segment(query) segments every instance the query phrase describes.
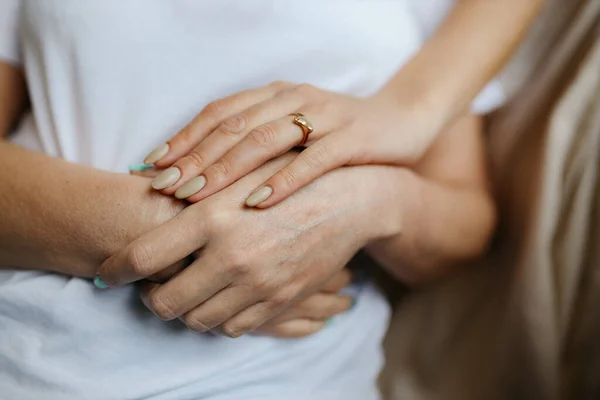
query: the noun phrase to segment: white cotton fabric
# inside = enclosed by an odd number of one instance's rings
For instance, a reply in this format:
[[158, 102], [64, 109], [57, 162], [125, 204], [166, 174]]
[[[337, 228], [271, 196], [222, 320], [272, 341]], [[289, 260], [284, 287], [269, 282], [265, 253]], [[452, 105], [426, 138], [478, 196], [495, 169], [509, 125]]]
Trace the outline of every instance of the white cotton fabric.
[[[436, 2], [397, 0], [104, 0], [0, 0], [0, 59], [25, 69], [34, 113], [15, 134], [13, 141], [26, 147], [105, 170], [126, 172], [129, 163], [137, 162], [181, 128], [211, 100], [277, 80], [311, 83], [322, 88], [357, 95], [367, 95], [379, 89], [422, 44], [453, 1]], [[380, 344], [389, 318], [389, 307], [375, 288], [369, 284], [353, 286], [359, 300], [353, 310], [336, 318], [329, 328], [304, 340], [288, 340], [251, 336], [235, 340], [191, 332], [177, 322], [165, 323], [150, 314], [137, 300], [134, 287], [105, 291], [98, 291], [86, 280], [38, 272], [0, 271], [0, 398], [4, 400], [97, 400], [145, 399], [166, 400], [201, 399], [377, 400], [375, 380], [383, 361]], [[476, 111], [486, 111], [502, 102], [501, 89], [495, 84], [476, 103]]]

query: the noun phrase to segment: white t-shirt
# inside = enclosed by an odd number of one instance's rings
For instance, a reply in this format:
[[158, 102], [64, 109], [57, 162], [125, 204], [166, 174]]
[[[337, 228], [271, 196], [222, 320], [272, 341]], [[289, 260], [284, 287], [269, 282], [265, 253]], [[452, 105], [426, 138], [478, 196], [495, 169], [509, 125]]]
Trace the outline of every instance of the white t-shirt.
[[[127, 172], [127, 168], [184, 126], [207, 102], [242, 90], [280, 80], [310, 83], [325, 89], [365, 96], [379, 89], [421, 45], [453, 3], [447, 0], [0, 0], [0, 59], [25, 67], [33, 111], [12, 140], [26, 147], [102, 169]], [[329, 328], [301, 341], [249, 336], [234, 340], [191, 332], [177, 322], [165, 323], [150, 314], [136, 299], [133, 287], [98, 292], [89, 281], [39, 272], [4, 271], [0, 273], [0, 398], [4, 400], [107, 399], [187, 399], [234, 400], [259, 399], [376, 400], [375, 380], [383, 361], [380, 346], [390, 313], [387, 304], [371, 284], [353, 286], [358, 300], [355, 309], [336, 318]], [[483, 113], [499, 104], [504, 98], [498, 84], [492, 84], [476, 103], [476, 110]]]

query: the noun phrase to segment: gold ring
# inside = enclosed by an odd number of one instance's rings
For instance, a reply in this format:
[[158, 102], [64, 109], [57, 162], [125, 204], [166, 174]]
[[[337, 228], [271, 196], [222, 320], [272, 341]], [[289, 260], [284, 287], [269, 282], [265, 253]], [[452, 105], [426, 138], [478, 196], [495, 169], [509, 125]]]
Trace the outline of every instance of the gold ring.
[[314, 131], [312, 124], [308, 121], [304, 115], [300, 113], [289, 114], [294, 117], [293, 123], [301, 128], [303, 132], [303, 136], [299, 146], [304, 146], [306, 143], [310, 134]]

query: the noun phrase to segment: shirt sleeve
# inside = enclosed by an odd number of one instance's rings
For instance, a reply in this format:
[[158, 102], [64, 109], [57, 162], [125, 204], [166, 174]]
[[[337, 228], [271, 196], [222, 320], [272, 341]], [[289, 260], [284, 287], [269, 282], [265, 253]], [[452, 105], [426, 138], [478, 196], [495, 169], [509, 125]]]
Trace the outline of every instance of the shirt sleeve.
[[[456, 0], [412, 0], [408, 2], [410, 10], [417, 22], [425, 41], [432, 37], [443, 22], [446, 17], [454, 7]], [[471, 108], [473, 113], [478, 114], [485, 114], [498, 108], [506, 102], [507, 98], [506, 92], [502, 85], [498, 79], [494, 79], [483, 89], [473, 102]]]
[[20, 12], [21, 0], [0, 0], [0, 60], [15, 65], [19, 65], [21, 62], [19, 40], [19, 30]]

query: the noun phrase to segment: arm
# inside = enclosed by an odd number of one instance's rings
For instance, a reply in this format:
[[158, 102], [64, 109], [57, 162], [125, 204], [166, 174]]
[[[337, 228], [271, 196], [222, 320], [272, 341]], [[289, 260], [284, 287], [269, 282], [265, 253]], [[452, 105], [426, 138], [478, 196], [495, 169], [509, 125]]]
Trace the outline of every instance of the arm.
[[[399, 105], [438, 118], [428, 118], [432, 126], [426, 130], [433, 134], [464, 112], [476, 96], [493, 77], [497, 75], [514, 52], [525, 36], [542, 9], [546, 0], [504, 0], [500, 1], [460, 0], [436, 33], [415, 56], [408, 64], [404, 66], [386, 86], [383, 91], [399, 101]], [[431, 141], [436, 138], [432, 134]]]
[[[165, 194], [197, 202], [223, 189], [268, 160], [299, 144], [306, 144], [307, 148], [295, 161], [261, 184], [247, 199], [247, 206], [262, 208], [273, 206], [322, 175], [340, 166], [374, 164], [390, 164], [414, 167], [439, 136], [441, 131], [468, 109], [469, 105], [489, 80], [497, 74], [523, 37], [541, 9], [544, 0], [460, 0], [435, 36], [387, 83], [381, 91], [367, 98], [356, 98], [326, 91], [308, 85], [279, 82], [238, 93], [210, 104], [181, 132], [151, 153], [145, 160], [162, 168], [172, 167], [153, 182], [153, 187]], [[296, 113], [306, 114], [298, 120]]]
[[401, 174], [395, 184], [401, 191], [396, 207], [401, 207], [400, 218], [403, 222], [401, 233], [369, 244], [366, 249], [369, 254], [404, 282], [415, 284], [431, 279], [443, 273], [452, 265], [478, 256], [486, 249], [488, 241], [494, 229], [496, 217], [494, 203], [489, 190], [485, 152], [482, 134], [481, 118], [473, 116], [464, 116], [444, 132], [415, 168], [415, 174]]
[[[27, 268], [31, 266], [42, 266], [50, 270], [71, 275], [91, 277], [101, 262], [135, 237], [175, 215], [182, 206], [166, 197], [148, 192], [148, 179], [100, 171], [86, 166], [73, 164], [38, 153], [25, 150], [0, 139], [0, 180], [2, 188], [0, 192], [0, 268]], [[20, 71], [0, 62], [0, 120], [1, 136], [6, 136], [18, 118], [25, 102], [25, 88]]]

